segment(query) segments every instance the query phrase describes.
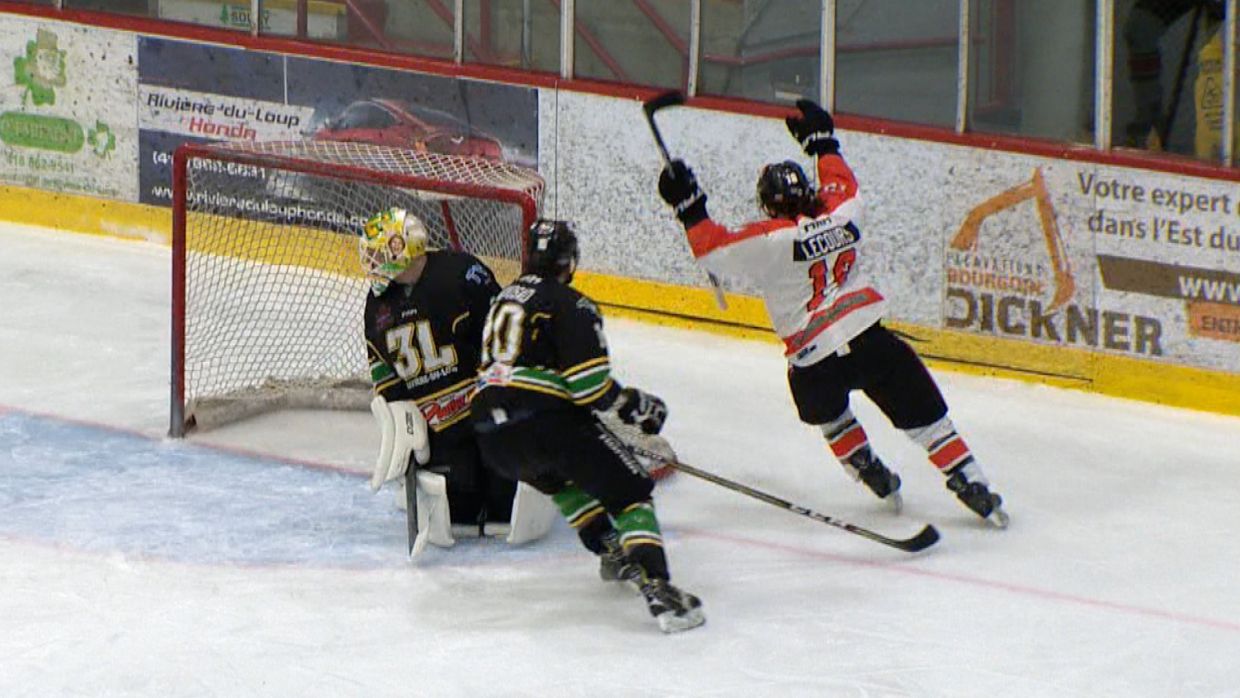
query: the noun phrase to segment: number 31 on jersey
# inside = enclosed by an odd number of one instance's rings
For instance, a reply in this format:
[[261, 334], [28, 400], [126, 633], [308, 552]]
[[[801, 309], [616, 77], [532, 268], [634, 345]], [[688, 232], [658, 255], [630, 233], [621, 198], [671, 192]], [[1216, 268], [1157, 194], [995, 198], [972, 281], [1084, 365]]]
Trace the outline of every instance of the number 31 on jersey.
[[429, 321], [419, 321], [398, 326], [388, 331], [386, 337], [388, 350], [394, 358], [393, 368], [402, 380], [410, 380], [424, 373], [429, 373], [442, 368], [456, 366], [457, 356], [454, 347], [450, 344], [438, 346], [432, 334]]

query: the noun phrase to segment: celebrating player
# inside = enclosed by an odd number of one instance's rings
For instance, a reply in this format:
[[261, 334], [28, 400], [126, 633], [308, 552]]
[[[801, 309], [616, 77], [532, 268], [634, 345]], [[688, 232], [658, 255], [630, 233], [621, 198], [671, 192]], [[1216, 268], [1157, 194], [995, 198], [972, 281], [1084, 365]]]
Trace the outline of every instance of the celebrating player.
[[659, 191], [684, 226], [694, 256], [712, 273], [745, 277], [759, 287], [775, 330], [784, 341], [790, 389], [802, 421], [820, 428], [831, 449], [850, 476], [865, 483], [877, 496], [899, 507], [901, 479], [872, 452], [865, 431], [849, 407], [849, 393], [860, 388], [894, 424], [928, 452], [930, 460], [946, 478], [946, 484], [969, 509], [997, 526], [1006, 527], [1008, 518], [975, 458], [947, 415], [947, 407], [933, 378], [910, 346], [881, 325], [886, 303], [865, 274], [860, 221], [862, 210], [856, 179], [840, 155], [831, 115], [810, 100], [797, 101], [800, 114], [785, 120], [791, 133], [816, 162], [820, 185], [816, 193], [800, 166], [790, 160], [765, 166], [757, 183], [758, 199], [767, 217], [733, 232], [711, 219], [706, 208], [707, 197], [684, 162], [675, 160], [660, 173]]
[[[490, 270], [478, 258], [464, 252], [427, 250], [427, 233], [420, 219], [396, 208], [381, 211], [366, 222], [360, 244], [362, 262], [372, 288], [365, 305], [365, 336], [375, 396], [370, 406], [383, 432], [381, 451], [370, 482], [376, 492], [384, 482], [403, 477], [411, 503], [411, 524], [416, 523], [416, 540], [410, 540], [411, 552], [418, 554], [428, 542], [444, 547], [454, 544], [451, 524], [476, 529], [479, 535], [509, 526], [509, 542], [523, 542], [546, 533], [555, 515], [549, 501], [540, 509], [536, 500], [546, 499], [529, 488], [518, 489], [514, 480], [497, 476], [481, 465], [477, 444], [469, 422], [469, 398], [476, 378], [483, 323], [492, 299], [501, 290]], [[518, 507], [524, 513], [520, 521], [513, 513]], [[409, 471], [411, 457], [417, 465]]]
[[577, 235], [566, 222], [543, 220], [531, 227], [523, 276], [500, 293], [490, 309], [483, 337], [482, 367], [473, 404], [473, 419], [486, 464], [551, 496], [562, 514], [577, 531], [584, 546], [600, 557], [601, 578], [637, 583], [663, 632], [687, 630], [705, 622], [700, 600], [672, 585], [651, 493], [654, 484], [631, 447], [673, 455], [659, 434], [668, 412], [661, 399], [631, 387], [621, 388], [612, 377], [601, 315], [593, 302], [569, 286], [578, 262]]

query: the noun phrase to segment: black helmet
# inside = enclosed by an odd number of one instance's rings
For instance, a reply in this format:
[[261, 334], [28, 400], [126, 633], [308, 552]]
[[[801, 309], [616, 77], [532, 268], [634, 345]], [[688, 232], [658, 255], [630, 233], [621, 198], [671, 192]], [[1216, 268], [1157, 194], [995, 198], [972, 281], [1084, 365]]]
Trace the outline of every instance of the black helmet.
[[[534, 274], [542, 277], [561, 280], [565, 283], [570, 282], [578, 263], [579, 251], [576, 234], [567, 221], [539, 219], [529, 228], [526, 254], [522, 270], [522, 274]], [[566, 271], [567, 277], [560, 279]]]
[[801, 167], [793, 161], [785, 161], [780, 163], [769, 164], [764, 167], [757, 183], [757, 195], [761, 207], [769, 216], [792, 218], [800, 214], [807, 214], [811, 210], [815, 193], [812, 186]]

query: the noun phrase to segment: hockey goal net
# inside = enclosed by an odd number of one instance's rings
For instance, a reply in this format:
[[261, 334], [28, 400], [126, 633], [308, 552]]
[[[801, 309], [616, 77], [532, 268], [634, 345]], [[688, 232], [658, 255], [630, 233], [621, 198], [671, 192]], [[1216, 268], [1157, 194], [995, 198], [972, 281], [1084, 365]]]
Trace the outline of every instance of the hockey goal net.
[[359, 261], [358, 240], [365, 219], [386, 207], [403, 207], [425, 222], [432, 249], [463, 249], [484, 259], [504, 284], [519, 273], [526, 230], [538, 214], [545, 183], [533, 170], [489, 160], [426, 153], [359, 143], [299, 141], [290, 142], [183, 145], [174, 156], [171, 435], [180, 437], [193, 428], [206, 428], [266, 411], [289, 408], [365, 408], [371, 398], [361, 319], [368, 287]]

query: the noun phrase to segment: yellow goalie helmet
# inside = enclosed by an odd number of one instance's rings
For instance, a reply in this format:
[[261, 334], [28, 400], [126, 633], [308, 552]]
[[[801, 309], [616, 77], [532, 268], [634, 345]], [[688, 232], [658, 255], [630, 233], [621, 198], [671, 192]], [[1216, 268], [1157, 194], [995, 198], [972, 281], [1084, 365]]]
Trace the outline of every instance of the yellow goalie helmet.
[[428, 237], [425, 226], [417, 217], [400, 208], [390, 208], [375, 214], [365, 223], [359, 245], [362, 266], [376, 296], [384, 292], [393, 279], [407, 269], [414, 260], [426, 254]]

